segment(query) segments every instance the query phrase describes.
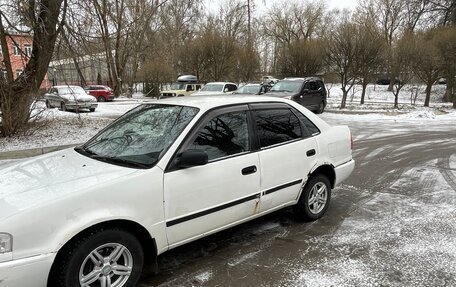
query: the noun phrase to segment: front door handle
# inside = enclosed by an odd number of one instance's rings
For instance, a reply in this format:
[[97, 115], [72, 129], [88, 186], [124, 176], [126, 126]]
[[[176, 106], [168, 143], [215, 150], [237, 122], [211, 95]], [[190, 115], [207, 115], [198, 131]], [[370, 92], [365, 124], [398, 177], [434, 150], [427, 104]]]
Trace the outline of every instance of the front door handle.
[[246, 175], [255, 173], [257, 171], [257, 167], [254, 165], [252, 166], [250, 166], [242, 169], [241, 171], [242, 175]]
[[312, 150], [308, 150], [306, 153], [306, 154], [308, 157], [313, 156], [317, 153], [316, 152], [315, 149], [310, 149]]

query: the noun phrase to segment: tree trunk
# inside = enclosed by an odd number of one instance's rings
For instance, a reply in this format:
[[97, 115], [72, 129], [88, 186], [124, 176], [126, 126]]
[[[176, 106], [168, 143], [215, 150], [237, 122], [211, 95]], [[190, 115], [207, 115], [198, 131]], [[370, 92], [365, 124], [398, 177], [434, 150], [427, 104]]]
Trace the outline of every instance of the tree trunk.
[[8, 92], [4, 91], [7, 93], [1, 95], [1, 105], [2, 115], [1, 130], [2, 136], [8, 137], [13, 135], [20, 131], [27, 123], [29, 119], [30, 113], [30, 108], [31, 104], [34, 100], [28, 88], [20, 87], [15, 86]]
[[346, 100], [348, 96], [348, 91], [347, 91], [343, 88], [342, 87], [343, 94], [341, 104], [340, 109], [342, 109], [346, 108]]
[[429, 107], [430, 102], [430, 98], [432, 85], [433, 82], [432, 81], [430, 82], [428, 81], [426, 85], [425, 94], [426, 92], [424, 107]]
[[363, 80], [362, 87], [362, 91], [360, 104], [363, 105], [365, 102], [365, 97], [367, 85], [367, 81], [365, 80]]
[[454, 104], [455, 95], [454, 94], [454, 83], [455, 85], [454, 79], [451, 78], [451, 76], [449, 77], [447, 77], [446, 92], [445, 90], [444, 100], [445, 102], [449, 102], [453, 101]]

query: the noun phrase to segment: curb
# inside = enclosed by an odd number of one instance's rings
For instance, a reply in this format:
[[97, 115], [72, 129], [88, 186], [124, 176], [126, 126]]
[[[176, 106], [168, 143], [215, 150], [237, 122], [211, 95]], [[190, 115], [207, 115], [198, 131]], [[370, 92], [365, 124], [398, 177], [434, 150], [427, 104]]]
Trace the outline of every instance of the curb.
[[76, 144], [73, 144], [57, 146], [45, 147], [35, 148], [31, 149], [19, 150], [8, 151], [4, 152], [0, 152], [0, 160], [18, 159], [31, 157], [40, 155], [60, 150], [80, 145], [80, 143]]

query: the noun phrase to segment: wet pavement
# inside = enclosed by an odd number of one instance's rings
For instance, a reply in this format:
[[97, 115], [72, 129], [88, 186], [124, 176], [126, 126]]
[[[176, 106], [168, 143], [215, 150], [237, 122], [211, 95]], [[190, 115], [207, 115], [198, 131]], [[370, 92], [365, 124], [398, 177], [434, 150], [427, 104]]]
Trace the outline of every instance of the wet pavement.
[[323, 118], [331, 124], [346, 124], [350, 126], [355, 139], [354, 155], [357, 165], [351, 177], [333, 192], [332, 202], [326, 215], [318, 221], [311, 223], [297, 222], [289, 208], [172, 250], [159, 257], [159, 273], [142, 279], [140, 286], [368, 286], [456, 286], [456, 127], [454, 123], [436, 123], [428, 124], [424, 121], [352, 121], [324, 113]]

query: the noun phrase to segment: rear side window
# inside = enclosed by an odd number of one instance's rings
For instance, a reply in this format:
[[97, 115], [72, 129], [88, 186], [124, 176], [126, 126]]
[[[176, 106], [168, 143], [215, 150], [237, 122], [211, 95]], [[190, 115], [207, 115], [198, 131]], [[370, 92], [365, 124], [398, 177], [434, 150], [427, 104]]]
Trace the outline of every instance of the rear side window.
[[209, 121], [199, 132], [190, 149], [197, 149], [205, 151], [208, 155], [208, 159], [212, 160], [248, 151], [250, 147], [249, 140], [249, 136], [246, 112], [233, 112], [217, 116]]
[[304, 136], [306, 137], [314, 135], [320, 133], [319, 129], [310, 121], [307, 117], [297, 110], [293, 108], [293, 113], [298, 117], [301, 122], [303, 126], [302, 128]]
[[289, 109], [268, 109], [264, 110], [259, 110], [255, 111], [256, 123], [261, 148], [294, 140], [302, 137], [302, 134], [300, 122], [296, 115], [292, 113]]

